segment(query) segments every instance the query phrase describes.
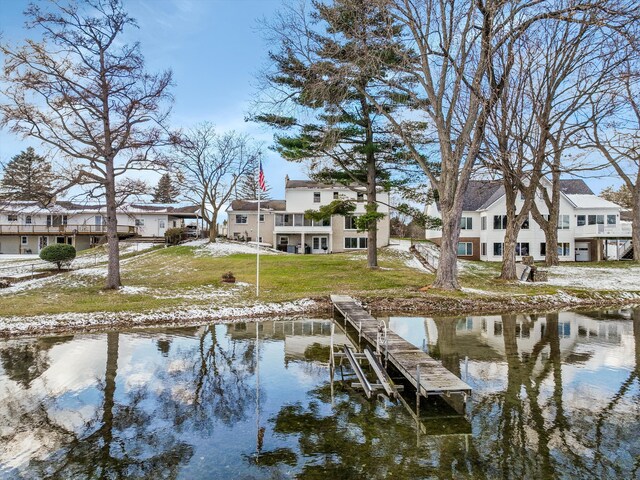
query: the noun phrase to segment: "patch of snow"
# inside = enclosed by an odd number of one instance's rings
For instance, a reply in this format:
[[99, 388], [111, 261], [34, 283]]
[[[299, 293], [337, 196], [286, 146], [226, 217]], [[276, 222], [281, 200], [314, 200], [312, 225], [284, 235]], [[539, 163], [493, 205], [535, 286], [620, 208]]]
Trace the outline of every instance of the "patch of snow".
[[[256, 247], [247, 244], [224, 241], [216, 241], [218, 242], [200, 244], [195, 253], [196, 256], [202, 256], [221, 257], [236, 254], [256, 254]], [[277, 253], [269, 249], [261, 248], [260, 255], [272, 255]]]
[[640, 267], [623, 268], [583, 267], [576, 267], [561, 265], [548, 268], [549, 276], [548, 284], [551, 285], [564, 287], [583, 288], [591, 290], [634, 291], [640, 291]]
[[139, 294], [144, 293], [148, 291], [148, 287], [138, 286], [122, 286], [118, 291], [119, 293], [126, 294]]

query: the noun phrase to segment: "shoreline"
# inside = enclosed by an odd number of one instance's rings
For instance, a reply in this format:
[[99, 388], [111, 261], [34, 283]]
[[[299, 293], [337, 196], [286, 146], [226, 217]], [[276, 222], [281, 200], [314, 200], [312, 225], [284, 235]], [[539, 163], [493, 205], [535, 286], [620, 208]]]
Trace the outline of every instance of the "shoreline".
[[[247, 307], [204, 307], [200, 306], [141, 312], [125, 311], [117, 312], [65, 313], [52, 315], [0, 318], [0, 339], [80, 333], [87, 333], [117, 329], [168, 328], [190, 327], [206, 324], [240, 323], [246, 321], [276, 321], [284, 317], [288, 319], [317, 314], [331, 315], [333, 308], [328, 296], [324, 296], [281, 303], [260, 303]], [[484, 298], [453, 298], [436, 296], [391, 298], [356, 296], [359, 301], [376, 316], [386, 316], [390, 313], [400, 314], [409, 313], [429, 317], [456, 317], [466, 315], [531, 314], [562, 310], [619, 308], [640, 304], [640, 292], [593, 292], [589, 297], [581, 298], [561, 291], [556, 294], [517, 297], [511, 296]]]

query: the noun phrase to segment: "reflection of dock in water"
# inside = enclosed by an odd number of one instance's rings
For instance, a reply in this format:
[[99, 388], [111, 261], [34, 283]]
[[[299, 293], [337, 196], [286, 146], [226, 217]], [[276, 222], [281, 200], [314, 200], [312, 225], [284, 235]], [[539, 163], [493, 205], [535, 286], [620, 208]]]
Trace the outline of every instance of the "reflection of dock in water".
[[[356, 330], [358, 337], [353, 343], [357, 345], [362, 339], [370, 346], [375, 349], [385, 367], [398, 373], [402, 382], [416, 391], [415, 410], [414, 416], [413, 407], [404, 398], [400, 399], [417, 421], [421, 421], [419, 405], [421, 397], [430, 397], [434, 396], [442, 398], [459, 413], [464, 413], [467, 400], [472, 388], [447, 369], [439, 362], [392, 331], [388, 330], [381, 323], [366, 312], [350, 297], [340, 296], [332, 296], [332, 302], [344, 318], [345, 332], [348, 326]], [[385, 381], [384, 376], [377, 373], [378, 383], [372, 385], [379, 388], [384, 387]], [[352, 366], [356, 371], [362, 368], [351, 360]], [[358, 385], [363, 387], [360, 373]], [[369, 394], [365, 388], [365, 393]]]

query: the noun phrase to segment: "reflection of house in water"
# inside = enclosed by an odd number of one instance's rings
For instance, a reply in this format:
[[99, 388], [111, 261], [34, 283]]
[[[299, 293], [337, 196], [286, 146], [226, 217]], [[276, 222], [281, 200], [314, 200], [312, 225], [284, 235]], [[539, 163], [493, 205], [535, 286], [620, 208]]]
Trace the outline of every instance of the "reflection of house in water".
[[[624, 336], [633, 336], [632, 323], [619, 322], [628, 318], [623, 311], [605, 313], [601, 312], [595, 315], [572, 312], [562, 312], [555, 314], [552, 323], [547, 315], [480, 316], [468, 317], [456, 320], [456, 345], [463, 337], [472, 337], [489, 347], [501, 356], [505, 356], [505, 322], [514, 319], [517, 350], [523, 357], [529, 355], [545, 336], [558, 335], [561, 356], [565, 358], [576, 349], [577, 344], [594, 344], [621, 345]], [[424, 323], [427, 346], [434, 349], [438, 344], [438, 325], [434, 319], [426, 318]], [[541, 360], [548, 358], [550, 346], [546, 344], [540, 355]], [[574, 355], [574, 361], [586, 360], [590, 355]], [[464, 352], [472, 358], [476, 357], [472, 351]], [[556, 328], [557, 332], [549, 332], [547, 328]]]
[[[285, 350], [285, 361], [311, 360], [325, 363], [329, 363], [329, 350], [331, 342], [331, 329], [332, 319], [309, 319], [307, 320], [273, 321], [227, 324], [227, 333], [233, 339], [249, 339], [254, 340], [256, 335], [257, 328], [260, 341], [284, 340]], [[339, 329], [334, 332], [334, 344], [341, 344], [350, 343], [345, 335]]]

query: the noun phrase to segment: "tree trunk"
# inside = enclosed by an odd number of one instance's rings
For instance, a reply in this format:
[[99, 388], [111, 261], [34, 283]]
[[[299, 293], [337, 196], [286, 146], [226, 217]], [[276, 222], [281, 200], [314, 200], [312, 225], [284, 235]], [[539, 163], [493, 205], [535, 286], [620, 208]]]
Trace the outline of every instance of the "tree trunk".
[[[376, 172], [375, 159], [372, 152], [368, 152], [367, 169], [367, 213], [372, 213], [376, 211], [378, 207], [377, 202], [376, 177]], [[377, 220], [372, 220], [368, 226], [367, 260], [369, 268], [378, 268], [377, 247]]]
[[516, 250], [517, 238], [520, 230], [521, 224], [518, 217], [515, 212], [516, 208], [515, 204], [518, 190], [513, 190], [505, 185], [505, 193], [507, 221], [504, 239], [503, 250], [503, 257], [500, 278], [504, 280], [518, 280], [516, 269]]
[[213, 243], [217, 241], [218, 231], [217, 221], [218, 215], [218, 210], [214, 210], [211, 215], [211, 218], [209, 226], [209, 241]]
[[115, 177], [113, 169], [113, 161], [107, 163], [106, 173], [107, 179], [105, 187], [107, 222], [108, 260], [108, 269], [105, 289], [117, 289], [121, 286], [119, 252], [119, 242], [117, 228], [117, 213], [116, 200]]
[[457, 290], [461, 288], [458, 281], [457, 260], [458, 245], [460, 230], [460, 221], [462, 204], [460, 202], [460, 208], [450, 209], [442, 208], [442, 236], [440, 248], [440, 256], [436, 276], [433, 287], [448, 290]]
[[[640, 262], [640, 186], [636, 185], [635, 192], [633, 196], [632, 221], [632, 236], [633, 254], [633, 258], [634, 262]], [[640, 345], [636, 348], [640, 349]]]
[[117, 332], [107, 333], [107, 353], [103, 407], [102, 424], [100, 428], [103, 443], [101, 459], [103, 464], [102, 467], [102, 474], [105, 475], [112, 456], [111, 451], [113, 439], [113, 424], [115, 400], [116, 380], [118, 361], [119, 335]]

